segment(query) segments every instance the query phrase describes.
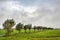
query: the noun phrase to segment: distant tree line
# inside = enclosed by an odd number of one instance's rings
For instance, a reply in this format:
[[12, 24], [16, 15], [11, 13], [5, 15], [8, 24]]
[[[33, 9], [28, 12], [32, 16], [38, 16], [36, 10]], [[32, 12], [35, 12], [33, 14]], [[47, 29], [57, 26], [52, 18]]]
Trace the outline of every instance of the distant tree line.
[[48, 27], [38, 26], [34, 26], [33, 28], [35, 32], [36, 28], [38, 31], [45, 30], [52, 30], [53, 28]]
[[[41, 26], [33, 26], [32, 28], [32, 24], [27, 24], [25, 25], [21, 23], [18, 23], [15, 28], [16, 28], [17, 31], [19, 31], [19, 34], [21, 30], [24, 29], [26, 34], [28, 28], [30, 34], [30, 30], [33, 29], [35, 31], [36, 30], [41, 31], [39, 30], [44, 30], [49, 29], [47, 30], [51, 29], [52, 30], [54, 28], [50, 28], [49, 26], [49, 28]], [[3, 24], [4, 29], [7, 31], [6, 34], [6, 36], [9, 36], [12, 31], [12, 27], [16, 24], [14, 20], [12, 19], [7, 19]]]

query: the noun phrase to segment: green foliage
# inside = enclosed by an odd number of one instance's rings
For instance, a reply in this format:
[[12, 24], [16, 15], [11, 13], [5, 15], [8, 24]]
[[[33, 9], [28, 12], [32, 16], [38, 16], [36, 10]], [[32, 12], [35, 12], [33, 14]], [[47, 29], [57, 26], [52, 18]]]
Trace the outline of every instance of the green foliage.
[[20, 33], [20, 31], [23, 27], [23, 24], [19, 23], [16, 25], [16, 31], [17, 29]]
[[25, 33], [28, 28], [29, 31], [29, 33], [32, 28], [32, 24], [28, 24], [24, 26]]
[[30, 30], [32, 29], [32, 24], [28, 24], [27, 27], [28, 25], [29, 32], [30, 34]]
[[7, 31], [6, 36], [10, 35], [11, 29], [15, 24], [15, 21], [12, 19], [7, 19], [3, 24], [4, 29], [8, 30]]
[[25, 34], [27, 29], [28, 29], [28, 25], [24, 25], [24, 26]]

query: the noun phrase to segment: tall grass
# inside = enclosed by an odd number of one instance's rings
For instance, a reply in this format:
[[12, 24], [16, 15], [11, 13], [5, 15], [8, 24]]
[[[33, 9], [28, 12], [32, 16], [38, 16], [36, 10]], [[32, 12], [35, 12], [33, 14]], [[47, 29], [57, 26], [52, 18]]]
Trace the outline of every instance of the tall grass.
[[[16, 30], [15, 30], [10, 34], [12, 35], [8, 37], [4, 37], [0, 36], [0, 40], [60, 40], [60, 30], [49, 30], [37, 31], [36, 29], [35, 33], [33, 29], [29, 32], [31, 33], [29, 33], [28, 29], [26, 34], [25, 31], [22, 29], [20, 33]], [[0, 30], [0, 35], [2, 35], [6, 33], [4, 30]]]

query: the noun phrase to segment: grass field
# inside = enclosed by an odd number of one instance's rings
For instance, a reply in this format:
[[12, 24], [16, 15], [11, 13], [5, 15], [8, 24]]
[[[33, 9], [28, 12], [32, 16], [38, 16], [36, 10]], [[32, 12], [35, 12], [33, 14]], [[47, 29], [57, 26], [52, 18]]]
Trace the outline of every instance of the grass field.
[[4, 35], [5, 33], [5, 31], [4, 30], [0, 30], [0, 35], [0, 40], [60, 40], [60, 30], [47, 30], [39, 31], [38, 33], [37, 29], [34, 33], [34, 30], [31, 30], [29, 34], [29, 32], [28, 29], [26, 34], [24, 31], [23, 29], [19, 34], [18, 31], [14, 30], [11, 34], [11, 36], [7, 37], [2, 37], [1, 35]]

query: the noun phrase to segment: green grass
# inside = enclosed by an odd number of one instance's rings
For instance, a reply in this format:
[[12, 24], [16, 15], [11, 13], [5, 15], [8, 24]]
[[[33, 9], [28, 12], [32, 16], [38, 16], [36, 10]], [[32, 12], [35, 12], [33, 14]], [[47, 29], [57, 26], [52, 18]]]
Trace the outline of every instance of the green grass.
[[[0, 40], [60, 40], [60, 30], [47, 30], [39, 31], [38, 33], [37, 29], [34, 33], [34, 30], [31, 30], [29, 34], [29, 32], [28, 29], [26, 34], [24, 30], [21, 30], [21, 32], [19, 34], [17, 30], [15, 30], [10, 34], [12, 35], [8, 37], [4, 37], [0, 36]], [[5, 33], [5, 31], [4, 30], [0, 30], [0, 35], [6, 34]]]

